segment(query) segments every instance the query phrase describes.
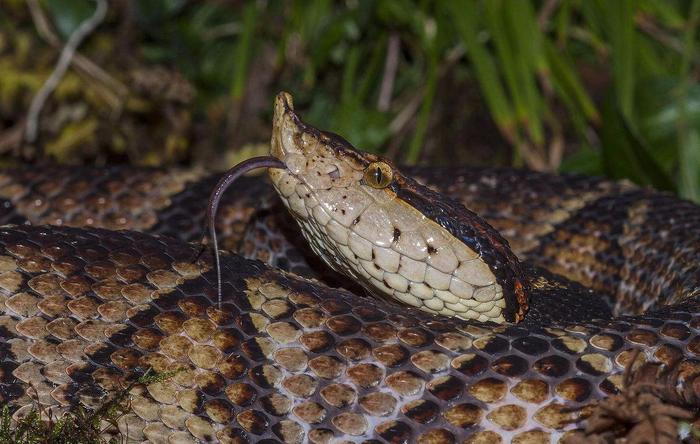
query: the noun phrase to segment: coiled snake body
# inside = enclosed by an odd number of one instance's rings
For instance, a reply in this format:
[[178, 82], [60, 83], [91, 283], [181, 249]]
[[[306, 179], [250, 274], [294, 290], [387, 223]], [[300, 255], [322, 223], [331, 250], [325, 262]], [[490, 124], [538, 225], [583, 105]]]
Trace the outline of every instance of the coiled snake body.
[[[597, 179], [494, 169], [415, 169], [408, 172], [421, 182], [459, 200], [501, 232], [518, 256], [531, 262], [522, 266], [523, 286], [533, 292], [522, 323], [493, 324], [441, 316], [304, 279], [230, 253], [222, 258], [223, 302], [217, 305], [216, 277], [210, 257], [188, 241], [197, 240], [202, 231], [206, 197], [216, 179], [191, 172], [122, 168], [68, 170], [49, 167], [6, 170], [0, 179], [5, 225], [0, 230], [0, 400], [25, 414], [37, 401], [60, 412], [79, 402], [91, 407], [150, 367], [157, 371], [178, 370], [170, 380], [132, 388], [131, 412], [120, 420], [120, 429], [131, 441], [176, 442], [347, 442], [556, 442], [586, 410], [574, 410], [623, 389], [623, 370], [631, 365], [635, 348], [642, 351], [636, 362], [656, 362], [675, 369], [675, 391], [685, 402], [697, 402], [700, 365], [700, 208], [662, 193]], [[307, 271], [297, 235], [289, 239], [280, 234], [294, 228], [276, 207], [273, 191], [261, 178], [250, 178], [222, 203], [218, 226], [228, 248], [237, 246], [248, 254], [293, 271]], [[536, 268], [542, 267], [585, 285], [575, 284]]]

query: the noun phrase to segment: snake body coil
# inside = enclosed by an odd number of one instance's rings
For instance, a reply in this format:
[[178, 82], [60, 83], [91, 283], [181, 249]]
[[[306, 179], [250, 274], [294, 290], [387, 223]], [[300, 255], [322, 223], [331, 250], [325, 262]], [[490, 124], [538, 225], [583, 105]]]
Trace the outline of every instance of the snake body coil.
[[[500, 325], [444, 317], [319, 284], [231, 254], [222, 257], [223, 305], [217, 306], [216, 274], [209, 256], [198, 258], [199, 248], [185, 242], [201, 235], [207, 196], [216, 180], [185, 172], [118, 168], [62, 172], [29, 168], [6, 171], [0, 179], [0, 196], [5, 199], [4, 223], [60, 224], [64, 227], [15, 225], [0, 228], [0, 401], [16, 408], [15, 416], [26, 414], [37, 401], [59, 413], [79, 402], [92, 407], [150, 367], [157, 371], [179, 370], [170, 380], [132, 388], [131, 412], [120, 420], [120, 429], [131, 441], [176, 442], [345, 442], [553, 442], [567, 433], [586, 410], [572, 410], [622, 390], [624, 369], [636, 362], [656, 362], [673, 369], [677, 398], [697, 404], [700, 366], [700, 207], [660, 193], [595, 179], [551, 176], [507, 170], [411, 170], [418, 181], [454, 197], [487, 219], [531, 265], [523, 265], [524, 284], [539, 291], [521, 323]], [[223, 200], [218, 225], [228, 247], [239, 244], [245, 252], [293, 270], [304, 264], [294, 238], [288, 240], [268, 227], [294, 228], [274, 207], [273, 191], [259, 179], [248, 179], [240, 189], [257, 190]], [[615, 317], [588, 318], [603, 311], [594, 308], [594, 293], [607, 297]], [[541, 266], [582, 283], [584, 287], [531, 268]], [[181, 240], [130, 231], [108, 231], [95, 226], [141, 230], [176, 237]], [[549, 305], [574, 308], [551, 316]]]

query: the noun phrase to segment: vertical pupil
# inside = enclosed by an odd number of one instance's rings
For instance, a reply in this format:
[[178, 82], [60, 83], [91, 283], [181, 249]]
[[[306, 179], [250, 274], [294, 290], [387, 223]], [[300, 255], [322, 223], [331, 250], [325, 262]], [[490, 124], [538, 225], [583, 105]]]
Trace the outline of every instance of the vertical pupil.
[[375, 180], [377, 184], [381, 184], [382, 183], [383, 175], [381, 170], [378, 166], [375, 171]]

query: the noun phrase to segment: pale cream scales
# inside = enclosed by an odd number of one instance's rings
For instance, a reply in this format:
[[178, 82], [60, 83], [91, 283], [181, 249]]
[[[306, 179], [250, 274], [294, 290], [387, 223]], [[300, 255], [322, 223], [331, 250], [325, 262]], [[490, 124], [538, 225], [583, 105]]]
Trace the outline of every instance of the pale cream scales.
[[[383, 183], [391, 183], [392, 167], [372, 155], [355, 152], [343, 143], [302, 123], [293, 113], [291, 98], [281, 93], [276, 104], [271, 153], [287, 165], [287, 169], [269, 169], [269, 174], [283, 201], [297, 221], [315, 253], [336, 271], [353, 277], [373, 293], [391, 297], [398, 301], [431, 312], [468, 319], [504, 321], [503, 309], [505, 305], [503, 292], [491, 270], [478, 253], [401, 198]], [[378, 165], [373, 171], [368, 170], [374, 164]]]

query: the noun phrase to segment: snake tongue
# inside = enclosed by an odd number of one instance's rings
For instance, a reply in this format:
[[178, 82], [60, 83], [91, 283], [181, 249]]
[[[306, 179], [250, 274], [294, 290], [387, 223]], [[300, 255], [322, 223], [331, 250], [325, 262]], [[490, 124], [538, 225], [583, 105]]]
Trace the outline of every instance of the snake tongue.
[[282, 169], [287, 168], [285, 164], [277, 158], [270, 156], [261, 156], [245, 160], [234, 166], [224, 174], [215, 187], [210, 196], [207, 211], [207, 223], [210, 237], [212, 241], [216, 261], [218, 301], [221, 305], [222, 294], [222, 290], [220, 260], [216, 232], [215, 221], [218, 208], [222, 197], [226, 190], [240, 177], [246, 173], [259, 168], [277, 168]]

